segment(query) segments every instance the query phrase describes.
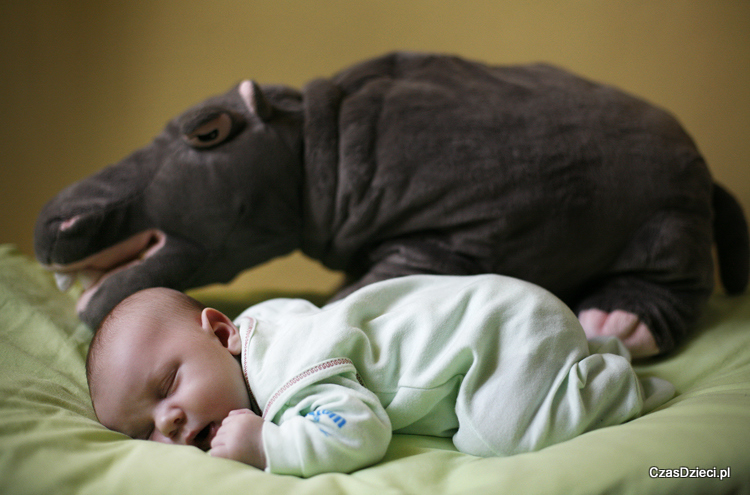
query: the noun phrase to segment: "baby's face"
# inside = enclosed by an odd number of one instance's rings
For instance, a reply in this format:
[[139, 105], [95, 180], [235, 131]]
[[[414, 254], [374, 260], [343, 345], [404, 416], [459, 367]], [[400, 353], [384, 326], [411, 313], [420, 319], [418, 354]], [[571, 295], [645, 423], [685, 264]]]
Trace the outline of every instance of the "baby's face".
[[112, 334], [112, 339], [107, 341], [98, 360], [100, 365], [92, 380], [93, 402], [99, 420], [104, 426], [138, 439], [147, 439], [167, 443], [193, 445], [207, 451], [222, 421], [232, 410], [250, 407], [250, 401], [238, 359], [241, 348], [238, 333], [230, 337], [226, 321], [237, 332], [228, 317], [219, 331], [214, 328], [214, 310], [206, 309], [200, 317], [165, 320], [156, 329], [148, 320], [135, 315]]

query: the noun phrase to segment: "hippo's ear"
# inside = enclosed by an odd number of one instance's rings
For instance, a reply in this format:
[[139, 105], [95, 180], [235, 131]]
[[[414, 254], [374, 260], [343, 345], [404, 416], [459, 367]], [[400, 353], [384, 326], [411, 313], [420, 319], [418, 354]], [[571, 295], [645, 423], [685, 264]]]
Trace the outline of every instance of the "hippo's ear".
[[241, 82], [238, 88], [239, 93], [249, 110], [264, 121], [270, 120], [272, 108], [265, 98], [259, 86], [255, 81], [247, 80]]

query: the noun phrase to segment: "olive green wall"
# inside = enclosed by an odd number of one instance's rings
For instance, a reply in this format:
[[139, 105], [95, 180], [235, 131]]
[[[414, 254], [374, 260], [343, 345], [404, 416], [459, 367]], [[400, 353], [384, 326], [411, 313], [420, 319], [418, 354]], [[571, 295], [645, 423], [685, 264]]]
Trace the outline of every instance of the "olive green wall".
[[[63, 186], [88, 175], [149, 141], [168, 119], [190, 105], [249, 76], [264, 84], [280, 82], [299, 87], [313, 77], [328, 75], [356, 61], [394, 49], [449, 52], [494, 63], [548, 61], [569, 68], [591, 78], [617, 85], [671, 110], [681, 120], [704, 153], [717, 179], [732, 188], [750, 212], [750, 2], [746, 0], [582, 0], [578, 1], [524, 0], [455, 1], [425, 0], [307, 0], [237, 1], [219, 0], [69, 1], [0, 0], [1, 65], [0, 160], [0, 242], [12, 242], [31, 255], [33, 222], [41, 206]], [[243, 284], [254, 287], [328, 290], [339, 280], [334, 276], [319, 277], [320, 268], [296, 255], [243, 276]]]

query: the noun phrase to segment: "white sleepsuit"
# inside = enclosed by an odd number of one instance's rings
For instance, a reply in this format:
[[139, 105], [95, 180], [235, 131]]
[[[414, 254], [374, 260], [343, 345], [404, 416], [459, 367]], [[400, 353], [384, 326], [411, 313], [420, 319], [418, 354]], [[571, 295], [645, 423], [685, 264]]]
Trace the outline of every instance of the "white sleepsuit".
[[243, 341], [242, 365], [247, 385], [265, 420], [262, 434], [269, 472], [308, 476], [327, 471], [349, 472], [381, 460], [394, 432], [450, 437], [460, 451], [481, 456], [501, 456], [536, 450], [593, 429], [625, 422], [667, 401], [675, 392], [668, 382], [657, 379], [639, 380], [630, 365], [628, 353], [617, 339], [589, 342], [572, 311], [547, 291], [528, 283], [494, 274], [466, 277], [415, 275], [375, 283], [322, 308], [298, 299], [275, 299], [250, 307], [236, 319]]

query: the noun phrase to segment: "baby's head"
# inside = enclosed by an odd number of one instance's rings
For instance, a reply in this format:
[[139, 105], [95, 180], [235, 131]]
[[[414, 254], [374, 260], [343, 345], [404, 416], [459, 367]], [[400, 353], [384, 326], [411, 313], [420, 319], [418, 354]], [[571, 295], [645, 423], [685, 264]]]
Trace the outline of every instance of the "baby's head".
[[87, 376], [93, 405], [98, 419], [104, 426], [136, 438], [191, 445], [207, 450], [222, 421], [232, 410], [250, 407], [250, 400], [239, 361], [241, 343], [238, 329], [228, 317], [215, 309], [207, 308], [180, 292], [161, 287], [141, 291], [120, 302], [104, 320], [93, 338], [87, 361]]

